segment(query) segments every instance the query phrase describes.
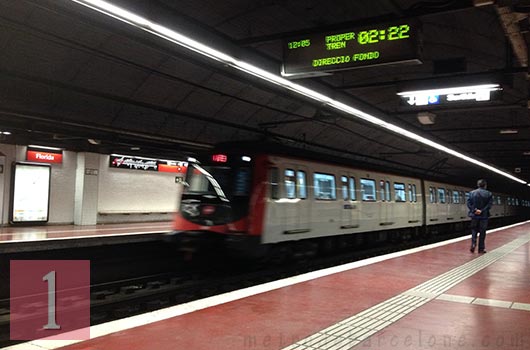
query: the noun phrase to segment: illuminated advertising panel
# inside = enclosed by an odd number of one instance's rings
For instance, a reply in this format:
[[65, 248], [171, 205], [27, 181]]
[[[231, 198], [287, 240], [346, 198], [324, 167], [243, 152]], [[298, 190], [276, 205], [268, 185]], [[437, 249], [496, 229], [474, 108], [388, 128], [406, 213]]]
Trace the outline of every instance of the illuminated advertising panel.
[[158, 167], [157, 160], [153, 159], [142, 158], [136, 157], [117, 155], [111, 155], [110, 158], [110, 164], [109, 162], [110, 167], [119, 168], [123, 168], [139, 170], [145, 170], [158, 171]]
[[158, 171], [160, 172], [181, 173], [186, 173], [187, 169], [187, 162], [165, 161], [159, 161], [158, 164]]
[[113, 168], [122, 168], [136, 170], [154, 171], [176, 173], [185, 173], [187, 169], [187, 162], [167, 160], [163, 160], [148, 158], [131, 156], [112, 154], [109, 159], [109, 166]]
[[50, 165], [42, 165], [19, 163], [15, 163], [13, 167], [11, 206], [10, 219], [11, 223], [32, 223], [47, 222], [49, 217], [49, 203], [50, 191], [51, 169]]
[[283, 41], [283, 48], [284, 57], [282, 75], [287, 77], [292, 76], [314, 75], [325, 72], [370, 66], [402, 63], [417, 64], [421, 63], [420, 56], [420, 32], [418, 22], [410, 20], [404, 20], [395, 23], [367, 26], [351, 30], [305, 35]]

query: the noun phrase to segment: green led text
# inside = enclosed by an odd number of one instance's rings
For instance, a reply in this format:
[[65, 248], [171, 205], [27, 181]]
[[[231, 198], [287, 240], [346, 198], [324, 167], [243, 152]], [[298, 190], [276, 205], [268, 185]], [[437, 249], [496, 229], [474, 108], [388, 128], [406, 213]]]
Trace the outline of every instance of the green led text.
[[335, 56], [337, 57], [333, 57], [314, 59], [312, 62], [312, 66], [315, 67], [325, 66], [341, 64], [350, 62], [351, 58], [350, 56]]
[[291, 49], [296, 49], [300, 48], [309, 47], [311, 44], [310, 39], [304, 39], [302, 40], [290, 42], [288, 44], [288, 48]]

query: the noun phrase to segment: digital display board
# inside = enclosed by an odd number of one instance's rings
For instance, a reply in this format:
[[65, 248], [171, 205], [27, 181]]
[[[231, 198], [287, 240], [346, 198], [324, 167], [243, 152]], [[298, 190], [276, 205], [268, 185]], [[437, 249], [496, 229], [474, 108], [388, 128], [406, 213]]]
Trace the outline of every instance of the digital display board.
[[420, 29], [417, 21], [405, 20], [395, 23], [367, 26], [353, 30], [308, 35], [290, 39], [284, 41], [283, 48], [284, 58], [282, 70], [282, 75], [287, 77], [291, 76], [316, 75], [332, 71], [379, 65], [405, 63], [421, 64], [420, 55], [421, 48], [420, 41]]

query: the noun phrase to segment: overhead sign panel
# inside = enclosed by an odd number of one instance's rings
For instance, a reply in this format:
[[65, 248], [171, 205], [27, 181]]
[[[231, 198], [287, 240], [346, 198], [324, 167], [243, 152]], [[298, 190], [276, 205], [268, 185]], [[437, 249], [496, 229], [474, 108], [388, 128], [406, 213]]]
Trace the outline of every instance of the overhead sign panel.
[[415, 91], [399, 92], [398, 94], [402, 99], [402, 103], [406, 105], [415, 106], [440, 105], [445, 105], [454, 103], [471, 102], [481, 102], [495, 100], [499, 99], [502, 88], [497, 84], [484, 84], [482, 85], [468, 86]]
[[418, 21], [402, 21], [388, 24], [367, 26], [360, 28], [345, 31], [314, 34], [294, 38], [285, 41], [283, 47], [284, 57], [282, 75], [288, 77], [307, 76], [323, 74], [333, 71], [379, 65], [406, 63], [421, 63], [420, 56], [420, 33]]

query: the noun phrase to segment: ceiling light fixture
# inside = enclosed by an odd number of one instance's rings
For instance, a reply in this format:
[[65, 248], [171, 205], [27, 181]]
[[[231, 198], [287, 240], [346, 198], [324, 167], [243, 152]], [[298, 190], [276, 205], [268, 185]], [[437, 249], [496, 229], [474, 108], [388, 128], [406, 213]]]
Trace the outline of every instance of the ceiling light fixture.
[[417, 118], [421, 125], [431, 125], [435, 124], [436, 115], [434, 113], [426, 112], [420, 112], [417, 114]]
[[503, 129], [498, 132], [501, 134], [518, 134], [518, 130], [514, 129]]
[[[102, 0], [70, 0], [107, 15], [164, 39], [237, 69], [312, 99], [318, 102], [370, 123], [386, 129], [405, 137], [434, 148], [484, 168], [523, 184], [528, 182], [501, 170], [421, 136], [371, 115], [316, 91], [293, 82], [263, 69], [224, 53], [166, 27], [158, 24], [138, 15]], [[488, 84], [483, 88], [498, 89], [496, 84]]]
[[100, 145], [101, 143], [101, 141], [96, 139], [88, 138], [87, 140], [90, 144], [95, 145]]

